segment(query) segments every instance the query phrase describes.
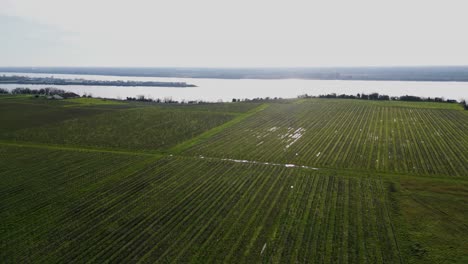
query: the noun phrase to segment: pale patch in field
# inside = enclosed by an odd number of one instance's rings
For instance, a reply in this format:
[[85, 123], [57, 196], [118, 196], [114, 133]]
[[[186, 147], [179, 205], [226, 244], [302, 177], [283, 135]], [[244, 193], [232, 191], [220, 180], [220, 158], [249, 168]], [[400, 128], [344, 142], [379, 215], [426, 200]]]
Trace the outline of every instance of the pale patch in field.
[[294, 167], [301, 168], [310, 169], [314, 170], [318, 170], [318, 168], [311, 167], [302, 165], [288, 164], [273, 163], [256, 161], [243, 160], [231, 159], [229, 159], [225, 158], [220, 160], [225, 161], [229, 161], [239, 163], [259, 164], [263, 165], [278, 166], [283, 166], [289, 168], [296, 168]]
[[322, 152], [317, 152], [319, 153], [315, 156], [318, 157], [319, 157], [321, 153]]
[[[254, 135], [257, 139], [261, 139], [266, 137], [272, 133], [278, 130], [279, 129], [281, 128], [279, 127], [275, 127], [277, 126], [273, 127], [272, 127], [266, 130], [266, 134], [265, 132], [257, 132], [253, 133], [253, 137]], [[260, 145], [263, 143], [258, 143], [258, 145]]]
[[292, 132], [291, 131], [295, 128], [289, 127], [287, 133], [280, 136], [280, 139], [285, 139], [284, 142], [287, 143], [286, 148], [285, 146], [286, 150], [288, 148], [299, 140], [303, 135], [306, 130], [306, 129], [301, 127]]
[[259, 142], [256, 146], [259, 146], [263, 144], [265, 142], [263, 141]]
[[261, 256], [266, 248], [267, 244], [266, 242], [263, 246], [260, 254], [261, 254]]

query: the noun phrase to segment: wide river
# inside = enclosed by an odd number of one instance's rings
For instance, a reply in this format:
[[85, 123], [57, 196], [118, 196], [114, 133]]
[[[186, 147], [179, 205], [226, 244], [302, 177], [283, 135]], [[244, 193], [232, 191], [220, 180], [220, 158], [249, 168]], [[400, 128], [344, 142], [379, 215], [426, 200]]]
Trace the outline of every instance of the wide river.
[[269, 80], [247, 79], [214, 79], [180, 78], [139, 77], [123, 76], [82, 75], [54, 74], [11, 73], [0, 72], [0, 75], [16, 75], [36, 77], [48, 77], [53, 76], [57, 78], [72, 79], [79, 78], [91, 80], [120, 80], [182, 82], [197, 85], [197, 87], [182, 88], [150, 87], [120, 87], [110, 86], [56, 85], [30, 85], [8, 84], [0, 85], [0, 88], [13, 89], [17, 87], [27, 87], [35, 89], [47, 87], [53, 87], [74, 92], [81, 95], [90, 94], [95, 97], [114, 98], [121, 99], [142, 95], [148, 98], [170, 98], [177, 100], [229, 101], [233, 98], [248, 99], [260, 97], [270, 97], [293, 98], [303, 94], [316, 95], [332, 93], [343, 94], [371, 93], [376, 92], [392, 96], [411, 95], [426, 97], [443, 97], [447, 99], [468, 100], [468, 82], [419, 82], [397, 81], [360, 81], [338, 80], [313, 80], [291, 79]]

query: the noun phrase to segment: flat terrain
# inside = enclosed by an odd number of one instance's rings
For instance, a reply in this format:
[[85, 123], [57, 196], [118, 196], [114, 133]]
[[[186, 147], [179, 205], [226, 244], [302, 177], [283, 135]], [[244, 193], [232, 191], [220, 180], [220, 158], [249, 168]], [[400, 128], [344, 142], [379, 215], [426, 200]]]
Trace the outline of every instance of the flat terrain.
[[273, 105], [245, 122], [238, 124], [227, 129], [206, 141], [198, 144], [186, 152], [191, 155], [201, 155], [237, 159], [256, 160], [333, 168], [351, 168], [360, 170], [425, 175], [467, 176], [468, 170], [466, 163], [468, 159], [467, 113], [463, 111], [456, 111], [440, 108], [434, 108], [434, 104], [428, 104], [429, 108], [413, 107], [414, 103], [403, 104], [399, 102], [393, 105], [388, 102], [379, 104], [352, 100], [344, 101], [311, 99], [294, 103]]
[[162, 105], [91, 99], [55, 101], [15, 96], [0, 96], [0, 261], [6, 263], [32, 262], [49, 263], [115, 262], [206, 263], [467, 263], [468, 254], [468, 112], [454, 104], [438, 103], [375, 102], [355, 100], [312, 99], [194, 105]]

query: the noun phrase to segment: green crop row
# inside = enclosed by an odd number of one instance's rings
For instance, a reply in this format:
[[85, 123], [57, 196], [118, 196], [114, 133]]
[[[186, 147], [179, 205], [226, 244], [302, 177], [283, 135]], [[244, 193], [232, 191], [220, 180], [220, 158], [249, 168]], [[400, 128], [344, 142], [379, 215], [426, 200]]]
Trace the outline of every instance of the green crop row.
[[358, 101], [337, 101], [333, 104], [323, 100], [305, 100], [300, 104], [276, 104], [240, 123], [227, 129], [205, 141], [194, 146], [184, 153], [188, 155], [200, 155], [212, 157], [284, 163], [331, 168], [343, 168], [384, 172], [426, 175], [464, 176], [468, 175], [467, 161], [468, 157], [468, 116], [462, 111], [455, 110], [381, 106]]
[[250, 164], [196, 158], [168, 157], [160, 159], [127, 155], [11, 147], [0, 147], [2, 182], [0, 186], [2, 227], [0, 259], [4, 262], [102, 262], [106, 261], [119, 262], [198, 262], [302, 262], [308, 260], [323, 262], [337, 261], [357, 263], [398, 262], [400, 257], [388, 210], [385, 184], [379, 179], [364, 177], [347, 177], [325, 172], [281, 166]]
[[[163, 149], [189, 139], [203, 132], [232, 119], [235, 115], [223, 113], [195, 111], [168, 111], [157, 108], [136, 108], [127, 110], [109, 111], [88, 117], [71, 119], [55, 124], [18, 130], [4, 135], [4, 139], [19, 141], [39, 142], [48, 144], [74, 146], [82, 146], [95, 148], [137, 150], [155, 151]], [[69, 111], [75, 108], [69, 107]]]

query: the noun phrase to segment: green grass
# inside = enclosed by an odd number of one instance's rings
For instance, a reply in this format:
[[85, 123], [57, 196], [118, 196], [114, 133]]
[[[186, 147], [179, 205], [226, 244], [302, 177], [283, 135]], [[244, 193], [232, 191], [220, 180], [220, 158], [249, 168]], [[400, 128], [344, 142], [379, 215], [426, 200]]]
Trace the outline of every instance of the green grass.
[[112, 100], [95, 98], [84, 98], [83, 97], [79, 98], [67, 99], [67, 102], [76, 103], [80, 105], [113, 105], [124, 104], [124, 102], [121, 102], [116, 100]]
[[[155, 107], [153, 108], [139, 108], [114, 111], [106, 111], [101, 114], [88, 117], [70, 119], [59, 123], [15, 131], [4, 136], [5, 139], [18, 141], [48, 143], [48, 144], [99, 148], [108, 149], [119, 149], [145, 151], [161, 151], [198, 135], [205, 131], [222, 124], [234, 118], [233, 114], [197, 111], [179, 111], [165, 110]], [[76, 108], [66, 108], [71, 110]]]
[[18, 95], [4, 94], [0, 94], [0, 100], [9, 100], [13, 99], [28, 98], [32, 97], [33, 96], [27, 95]]
[[37, 262], [34, 253], [44, 253], [44, 249], [54, 242], [58, 242], [59, 236], [66, 237], [67, 233], [59, 233], [55, 230], [63, 230], [67, 227], [74, 228], [74, 215], [80, 206], [85, 206], [89, 201], [90, 195], [103, 195], [107, 193], [99, 191], [107, 185], [114, 184], [123, 180], [125, 176], [130, 176], [133, 171], [143, 167], [147, 162], [148, 157], [111, 154], [107, 153], [47, 150], [43, 150], [35, 148], [0, 147], [1, 184], [0, 214], [1, 222], [0, 239], [1, 243], [0, 258], [3, 262]]
[[40, 262], [66, 262], [83, 260], [125, 262], [137, 259], [149, 262], [172, 260], [180, 262], [193, 261], [233, 262], [237, 261], [250, 263], [262, 261], [281, 262], [312, 260], [327, 262], [340, 259], [361, 262], [398, 261], [399, 253], [390, 223], [384, 186], [380, 180], [366, 177], [346, 177], [311, 170], [206, 160], [202, 159], [169, 157], [152, 161], [147, 158], [106, 153], [93, 153], [8, 147], [1, 147], [2, 183], [2, 228], [1, 241], [8, 242], [2, 246], [2, 258], [17, 262], [32, 260]]
[[95, 115], [103, 112], [103, 110], [93, 109], [71, 108], [65, 108], [61, 106], [30, 103], [21, 103], [16, 101], [2, 100], [0, 103], [0, 138], [5, 138], [4, 134], [9, 133], [14, 133], [19, 130], [53, 124], [63, 122], [64, 120]]
[[254, 102], [237, 102], [233, 103], [212, 103], [190, 104], [161, 104], [157, 106], [167, 109], [176, 109], [188, 111], [206, 111], [215, 112], [238, 113], [244, 113], [252, 110], [262, 105], [262, 103]]
[[402, 177], [396, 188], [392, 193], [392, 198], [397, 206], [395, 221], [398, 225], [400, 232], [402, 247], [408, 262], [415, 263], [466, 263], [468, 259], [468, 242], [465, 237], [468, 237], [468, 224], [466, 220], [468, 217], [468, 182], [464, 181], [446, 181], [434, 179], [430, 180], [414, 179], [407, 177]]
[[0, 99], [0, 246], [0, 263], [108, 263], [434, 263], [465, 263], [468, 259], [467, 242], [468, 182], [468, 114], [448, 104], [314, 99], [287, 100], [265, 104], [253, 103], [186, 105], [166, 105], [142, 103], [102, 104], [98, 101], [62, 102], [23, 97]]

